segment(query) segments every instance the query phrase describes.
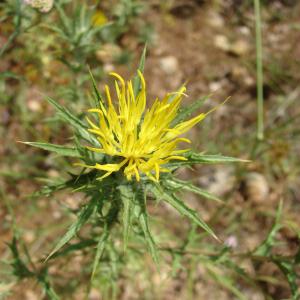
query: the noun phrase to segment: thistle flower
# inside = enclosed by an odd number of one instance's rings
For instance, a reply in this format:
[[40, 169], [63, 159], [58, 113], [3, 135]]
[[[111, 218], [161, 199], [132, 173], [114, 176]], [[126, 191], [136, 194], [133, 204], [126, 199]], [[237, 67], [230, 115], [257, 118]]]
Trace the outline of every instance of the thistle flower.
[[142, 174], [144, 174], [153, 181], [158, 181], [160, 176], [160, 172], [167, 172], [171, 171], [165, 165], [171, 161], [176, 160], [187, 160], [182, 154], [190, 149], [178, 150], [177, 147], [180, 142], [191, 143], [190, 139], [179, 137], [186, 132], [199, 122], [204, 119], [207, 114], [202, 113], [195, 117], [187, 121], [178, 124], [174, 124], [174, 120], [178, 112], [182, 98], [186, 90], [184, 85], [176, 92], [167, 94], [162, 100], [156, 99], [151, 108], [146, 109], [146, 84], [142, 73], [138, 72], [141, 83], [141, 87], [139, 93], [135, 97], [133, 86], [131, 81], [125, 82], [121, 76], [115, 73], [109, 74], [116, 78], [115, 87], [118, 102], [117, 109], [113, 103], [109, 87], [105, 85], [106, 98], [107, 106], [100, 101], [100, 108], [93, 108], [88, 110], [88, 112], [97, 114], [99, 122], [96, 124], [87, 117], [87, 120], [90, 126], [89, 132], [95, 134], [102, 147], [101, 148], [89, 147], [86, 148], [92, 151], [105, 154], [113, 159], [114, 163], [102, 164], [97, 163], [94, 165], [76, 164], [86, 167], [101, 170], [106, 172], [101, 178], [107, 177], [114, 172], [122, 170], [129, 182], [134, 176], [139, 182]]

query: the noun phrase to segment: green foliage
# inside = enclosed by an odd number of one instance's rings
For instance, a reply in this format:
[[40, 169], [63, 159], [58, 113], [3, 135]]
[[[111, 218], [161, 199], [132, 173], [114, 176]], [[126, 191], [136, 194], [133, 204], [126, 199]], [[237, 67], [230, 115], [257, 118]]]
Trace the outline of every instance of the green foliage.
[[162, 189], [157, 185], [152, 184], [151, 192], [159, 199], [163, 199], [173, 207], [181, 214], [189, 218], [191, 221], [196, 223], [208, 233], [213, 236], [216, 240], [220, 240], [219, 239], [212, 230], [200, 217], [195, 210], [193, 210], [186, 205], [183, 201], [178, 198], [173, 194], [168, 192], [168, 190], [164, 190]]
[[[37, 268], [30, 259], [28, 256], [28, 260], [29, 259], [28, 263], [24, 261], [24, 260], [21, 256], [19, 249], [19, 244], [17, 236], [14, 236], [11, 243], [8, 245], [11, 251], [12, 255], [12, 262], [10, 263], [12, 270], [12, 274], [19, 280], [33, 278], [40, 284], [44, 292], [50, 300], [58, 300], [60, 299], [52, 287], [49, 278], [46, 265], [41, 268]], [[25, 253], [28, 255], [27, 249], [24, 244], [25, 249]], [[1, 293], [0, 296], [1, 298]]]
[[134, 203], [134, 195], [132, 189], [132, 187], [128, 185], [120, 185], [119, 188], [120, 194], [120, 198], [123, 204], [123, 214], [122, 218], [123, 220], [123, 237], [124, 251], [125, 251], [127, 247], [130, 230]]
[[112, 13], [114, 17], [114, 21], [110, 27], [103, 29], [102, 36], [104, 40], [110, 42], [114, 42], [123, 34], [128, 31], [130, 27], [135, 20], [138, 15], [142, 12], [143, 8], [141, 1], [135, 0], [120, 0], [113, 8]]
[[61, 60], [74, 71], [79, 71], [83, 67], [86, 62], [87, 57], [99, 47], [99, 45], [96, 41], [99, 33], [103, 28], [110, 24], [106, 24], [102, 26], [94, 26], [92, 20], [93, 11], [87, 8], [86, 4], [78, 5], [72, 7], [72, 13], [66, 13], [61, 4], [58, 1], [55, 5], [60, 21], [58, 26], [52, 24], [47, 27], [57, 33], [60, 38], [66, 43], [69, 53], [72, 57], [66, 56], [65, 51], [61, 53]]
[[89, 219], [95, 210], [97, 202], [97, 198], [92, 198], [89, 203], [82, 208], [79, 213], [77, 221], [70, 226], [68, 230], [65, 234], [59, 241], [55, 247], [52, 251], [48, 256], [46, 260], [47, 260], [68, 242], [72, 239], [81, 228]]
[[175, 192], [182, 190], [192, 192], [201, 196], [209, 200], [217, 201], [218, 202], [222, 202], [222, 200], [207, 191], [196, 186], [189, 182], [177, 179], [173, 177], [169, 177], [171, 178], [167, 178], [162, 181], [162, 185], [166, 187], [167, 189], [172, 190]]
[[54, 152], [62, 156], [77, 157], [82, 157], [76, 148], [58, 145], [51, 144], [47, 143], [31, 142], [25, 142], [23, 143], [29, 145], [39, 148], [52, 152]]

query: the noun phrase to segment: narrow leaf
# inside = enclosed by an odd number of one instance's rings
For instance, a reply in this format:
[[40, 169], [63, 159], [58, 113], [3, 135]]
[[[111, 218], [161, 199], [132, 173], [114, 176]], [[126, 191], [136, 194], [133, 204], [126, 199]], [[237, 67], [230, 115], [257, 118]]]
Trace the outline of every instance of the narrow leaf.
[[171, 178], [173, 179], [168, 179], [163, 182], [167, 184], [167, 187], [179, 190], [183, 189], [194, 193], [202, 196], [210, 200], [216, 201], [219, 202], [223, 202], [223, 201], [214, 195], [196, 186], [189, 182], [184, 181], [177, 179]]
[[162, 198], [172, 206], [180, 213], [185, 216], [189, 218], [189, 219], [197, 224], [208, 233], [213, 236], [216, 240], [220, 241], [219, 239], [213, 231], [198, 215], [196, 211], [192, 209], [185, 205], [185, 203], [179, 199], [174, 195], [161, 190], [157, 186], [153, 185], [153, 187], [150, 191], [158, 198]]
[[92, 198], [90, 202], [82, 208], [78, 216], [78, 217], [77, 221], [73, 223], [65, 234], [59, 241], [53, 250], [48, 256], [46, 259], [46, 261], [55, 253], [60, 249], [68, 242], [72, 239], [81, 228], [88, 220], [92, 214], [95, 208], [97, 203], [96, 198]]
[[[146, 55], [147, 46], [145, 45], [143, 52], [140, 59], [138, 70], [142, 73], [144, 72], [145, 63]], [[137, 96], [140, 89], [141, 82], [140, 79], [139, 75], [137, 74], [134, 79], [133, 81], [133, 85], [134, 95]]]
[[24, 144], [30, 145], [35, 147], [43, 149], [49, 151], [54, 152], [60, 155], [65, 156], [78, 157], [82, 157], [76, 148], [58, 145], [48, 143], [36, 142], [21, 142]]
[[[93, 87], [94, 93], [98, 102], [102, 102], [102, 104], [104, 104], [103, 102], [103, 98], [99, 90], [98, 90], [96, 82], [90, 68], [89, 67], [89, 71]], [[99, 103], [97, 103], [98, 108], [99, 107]]]
[[243, 162], [249, 162], [249, 160], [247, 160], [231, 157], [219, 155], [209, 155], [198, 153], [192, 152], [187, 153], [186, 156], [190, 162], [199, 163], [206, 163], [210, 164], [219, 163], [224, 163]]
[[219, 164], [230, 163], [245, 162], [249, 162], [251, 161], [247, 160], [231, 157], [219, 155], [209, 155], [198, 153], [197, 153], [190, 151], [183, 155], [188, 160], [182, 161], [171, 162], [165, 165], [171, 169], [175, 169], [182, 166], [188, 166], [196, 164]]
[[64, 121], [68, 122], [70, 124], [78, 131], [82, 138], [97, 145], [99, 144], [96, 138], [91, 135], [87, 130], [87, 126], [79, 119], [75, 116], [68, 110], [60, 105], [54, 100], [49, 97], [46, 97], [46, 100], [58, 111], [60, 116], [62, 117]]
[[103, 254], [107, 240], [109, 236], [109, 232], [107, 228], [107, 226], [105, 226], [104, 230], [100, 237], [98, 242], [95, 256], [93, 266], [92, 272], [91, 279], [93, 279], [95, 275], [97, 269], [101, 258]]
[[84, 240], [77, 243], [66, 246], [63, 250], [59, 251], [52, 255], [50, 259], [53, 259], [57, 257], [69, 255], [67, 254], [90, 247], [94, 246], [98, 243], [93, 239], [86, 239], [88, 240]]
[[135, 213], [138, 219], [140, 225], [144, 234], [144, 237], [149, 249], [149, 250], [152, 257], [158, 268], [159, 264], [159, 258], [156, 245], [149, 228], [147, 211], [146, 210], [145, 200], [146, 194], [142, 188], [138, 188], [135, 192], [135, 195], [137, 200], [135, 203]]
[[157, 250], [157, 248], [151, 233], [149, 229], [148, 221], [148, 217], [146, 213], [142, 211], [139, 217], [139, 222], [143, 231], [145, 239], [149, 248], [151, 255], [153, 259], [157, 266], [159, 264], [159, 260]]
[[191, 104], [184, 107], [179, 111], [175, 119], [173, 120], [172, 125], [173, 126], [174, 126], [179, 123], [186, 120], [189, 117], [197, 110], [201, 107], [206, 100], [211, 96], [209, 95], [204, 97], [203, 97], [192, 102]]
[[206, 264], [206, 268], [208, 269], [208, 272], [212, 277], [215, 281], [235, 295], [238, 299], [242, 300], [246, 300], [249, 299], [245, 297], [242, 292], [238, 290], [230, 277], [219, 274], [216, 272], [214, 270], [211, 266], [207, 265]]
[[281, 226], [280, 221], [282, 213], [282, 200], [279, 204], [276, 215], [275, 221], [268, 235], [264, 241], [255, 249], [254, 253], [255, 255], [264, 256], [268, 256], [276, 243], [276, 235], [278, 231], [282, 228], [282, 224]]
[[122, 215], [123, 223], [123, 237], [124, 251], [126, 250], [127, 246], [131, 223], [131, 219], [133, 208], [134, 195], [130, 186], [121, 185], [119, 188], [120, 192], [120, 197], [122, 201], [123, 205], [123, 217]]

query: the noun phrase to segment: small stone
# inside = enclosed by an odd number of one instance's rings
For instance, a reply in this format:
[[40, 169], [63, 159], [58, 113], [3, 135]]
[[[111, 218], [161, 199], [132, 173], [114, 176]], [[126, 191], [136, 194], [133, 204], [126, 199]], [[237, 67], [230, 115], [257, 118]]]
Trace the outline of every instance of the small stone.
[[98, 290], [94, 288], [92, 288], [88, 297], [89, 300], [101, 300], [101, 295], [99, 291], [100, 290]]
[[163, 71], [167, 74], [171, 74], [177, 72], [178, 70], [178, 61], [176, 57], [172, 56], [167, 56], [162, 58], [161, 58], [159, 62], [160, 62], [160, 66]]
[[56, 219], [57, 220], [62, 218], [62, 215], [60, 211], [54, 211], [52, 214], [54, 219]]
[[47, 175], [52, 178], [56, 178], [60, 176], [60, 174], [57, 170], [53, 169], [49, 169], [51, 170], [47, 171]]
[[32, 290], [28, 290], [26, 291], [25, 292], [25, 299], [28, 300], [38, 300], [39, 298]]
[[40, 112], [42, 108], [42, 106], [40, 102], [41, 101], [39, 101], [35, 99], [32, 99], [28, 101], [27, 105], [30, 111], [31, 110], [33, 112]]
[[32, 243], [35, 239], [36, 237], [34, 232], [30, 230], [27, 230], [24, 234], [23, 236], [26, 243]]
[[256, 172], [252, 172], [248, 174], [245, 177], [243, 189], [245, 197], [250, 201], [251, 201], [255, 203], [260, 203], [266, 200], [269, 194], [269, 188], [268, 183], [264, 175], [261, 174]]
[[121, 50], [122, 51], [120, 47], [114, 44], [105, 44], [101, 46], [101, 47], [97, 52], [96, 50], [96, 55], [97, 59], [103, 62], [108, 63], [112, 63], [115, 59], [117, 57], [121, 54]]
[[209, 83], [209, 90], [212, 92], [214, 92], [222, 88], [223, 84], [222, 85], [222, 81], [213, 81]]
[[220, 49], [227, 52], [228, 51], [230, 50], [230, 45], [229, 41], [227, 37], [223, 35], [216, 35], [214, 41], [215, 46]]
[[247, 36], [249, 36], [251, 33], [250, 29], [248, 29], [250, 28], [246, 26], [242, 26], [238, 28], [239, 32], [244, 35]]
[[221, 15], [214, 11], [210, 11], [208, 14], [208, 20], [207, 20], [210, 25], [214, 27], [219, 28], [224, 26], [224, 20]]
[[244, 40], [239, 40], [232, 44], [231, 48], [230, 46], [230, 51], [236, 55], [240, 56], [245, 54], [248, 53], [249, 49], [249, 44]]
[[210, 170], [205, 174], [202, 175], [199, 179], [199, 185], [201, 186], [211, 193], [217, 196], [222, 197], [232, 190], [234, 188], [235, 182], [235, 177], [233, 173], [233, 169], [231, 167], [227, 167], [221, 166], [223, 167], [215, 168], [214, 170]]
[[103, 69], [105, 73], [108, 73], [112, 72], [115, 68], [113, 64], [111, 63], [104, 63], [103, 68]]

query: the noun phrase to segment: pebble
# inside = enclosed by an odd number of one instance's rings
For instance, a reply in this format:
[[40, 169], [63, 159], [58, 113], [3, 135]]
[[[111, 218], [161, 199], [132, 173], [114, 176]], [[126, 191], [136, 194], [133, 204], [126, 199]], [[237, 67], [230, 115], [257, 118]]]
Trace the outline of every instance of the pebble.
[[227, 52], [228, 51], [230, 50], [230, 44], [228, 38], [224, 35], [216, 35], [214, 39], [214, 45], [218, 48], [222, 50]]
[[244, 40], [238, 40], [232, 44], [230, 48], [230, 51], [236, 55], [241, 56], [247, 54], [249, 50], [249, 43]]
[[173, 56], [167, 56], [162, 58], [161, 58], [159, 62], [160, 64], [161, 69], [167, 74], [171, 74], [177, 72], [179, 66], [177, 58]]
[[96, 50], [96, 55], [97, 59], [103, 62], [108, 63], [112, 63], [116, 57], [120, 55], [122, 50], [121, 49], [119, 46], [112, 44], [105, 44], [101, 46], [101, 47], [97, 52]]
[[96, 288], [92, 288], [89, 294], [88, 299], [91, 300], [101, 300], [101, 295], [99, 291], [100, 290], [94, 289]]
[[29, 290], [25, 291], [25, 299], [28, 300], [37, 300], [39, 299], [37, 295], [32, 290]]
[[244, 182], [244, 194], [247, 199], [252, 202], [256, 203], [260, 203], [266, 201], [269, 194], [269, 186], [267, 181], [264, 175], [261, 174], [256, 172], [251, 172], [246, 175]]
[[32, 99], [28, 101], [27, 104], [28, 107], [30, 111], [35, 112], [40, 112], [42, 108], [42, 106], [40, 102], [40, 101], [33, 99]]
[[250, 49], [249, 43], [244, 39], [240, 39], [232, 43], [230, 43], [228, 38], [224, 35], [217, 35], [214, 40], [214, 45], [221, 50], [222, 50], [225, 52], [231, 53], [235, 55], [240, 56], [244, 55], [248, 53]]
[[221, 15], [214, 11], [210, 11], [208, 14], [208, 18], [207, 20], [210, 25], [217, 28], [220, 28], [224, 26], [224, 20]]
[[227, 167], [221, 166], [223, 167], [216, 168], [213, 170], [211, 174], [207, 173], [203, 174], [199, 179], [199, 185], [203, 187], [208, 191], [213, 194], [220, 197], [224, 196], [226, 194], [234, 188], [235, 182], [235, 177], [233, 173], [233, 169], [231, 167]]

